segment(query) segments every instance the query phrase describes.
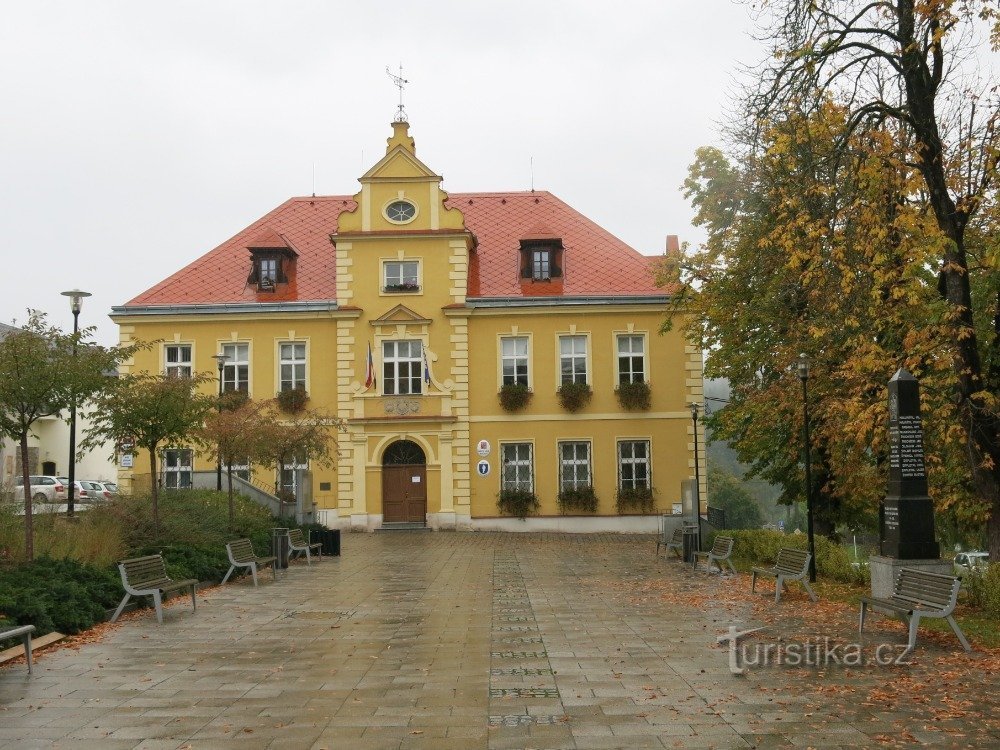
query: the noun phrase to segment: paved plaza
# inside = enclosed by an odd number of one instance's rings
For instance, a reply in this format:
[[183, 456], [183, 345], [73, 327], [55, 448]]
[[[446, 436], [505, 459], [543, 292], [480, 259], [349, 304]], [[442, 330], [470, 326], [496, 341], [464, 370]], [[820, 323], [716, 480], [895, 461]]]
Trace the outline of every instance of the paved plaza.
[[[956, 747], [999, 747], [996, 674], [987, 672], [996, 659], [960, 655], [966, 668], [984, 659], [981, 679], [970, 682], [944, 672], [941, 660], [955, 659], [956, 645], [945, 638], [922, 638], [915, 665], [904, 667], [778, 666], [761, 663], [741, 676], [732, 674], [730, 649], [716, 640], [731, 625], [747, 628], [766, 624], [775, 641], [832, 630], [850, 635], [851, 621], [793, 592], [775, 607], [769, 587], [751, 601], [747, 576], [724, 580], [654, 555], [655, 541], [649, 536], [395, 532], [344, 535], [342, 557], [295, 565], [255, 589], [247, 579], [201, 593], [195, 613], [182, 596], [165, 610], [165, 623], [159, 627], [151, 610], [140, 610], [95, 639], [40, 655], [32, 678], [21, 663], [0, 670], [0, 747], [129, 748], [709, 748], [854, 747], [933, 744]], [[902, 641], [902, 631], [873, 617], [870, 643]]]

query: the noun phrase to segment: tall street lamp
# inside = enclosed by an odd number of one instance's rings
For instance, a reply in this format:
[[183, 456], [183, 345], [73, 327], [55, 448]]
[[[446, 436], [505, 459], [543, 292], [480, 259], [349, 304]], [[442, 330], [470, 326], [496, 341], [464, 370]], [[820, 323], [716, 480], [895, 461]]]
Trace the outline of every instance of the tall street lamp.
[[[220, 353], [212, 356], [217, 362], [219, 376], [218, 387], [218, 406], [217, 404], [218, 413], [221, 413], [222, 409], [223, 381], [223, 376], [225, 364], [230, 357], [224, 353]], [[217, 491], [222, 491], [222, 473], [221, 450], [217, 450]]]
[[[74, 391], [71, 398], [70, 411], [70, 434], [68, 468], [68, 477], [69, 483], [67, 505], [67, 517], [71, 519], [74, 515], [75, 485], [76, 439], [76, 396]], [[73, 319], [72, 355], [75, 363], [77, 352], [78, 320], [82, 307], [83, 299], [92, 295], [88, 292], [76, 289], [62, 292], [61, 295], [69, 297]]]
[[805, 484], [807, 511], [807, 524], [808, 546], [810, 555], [809, 572], [810, 582], [816, 582], [816, 560], [814, 538], [814, 521], [811, 474], [811, 461], [807, 383], [809, 376], [810, 363], [807, 354], [801, 353], [797, 362], [797, 371], [802, 384], [804, 427], [804, 444]]
[[688, 404], [692, 418], [694, 438], [695, 487], [695, 510], [697, 526], [696, 545], [697, 550], [701, 551], [701, 526], [700, 503], [700, 468], [698, 442], [698, 414], [700, 406], [697, 402], [692, 402]]

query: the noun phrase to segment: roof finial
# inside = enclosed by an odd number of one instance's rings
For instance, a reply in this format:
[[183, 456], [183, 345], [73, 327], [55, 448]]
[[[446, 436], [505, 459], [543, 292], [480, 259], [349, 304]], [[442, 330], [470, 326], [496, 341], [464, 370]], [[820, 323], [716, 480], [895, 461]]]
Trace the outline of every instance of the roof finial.
[[400, 62], [399, 69], [399, 75], [394, 74], [387, 65], [386, 72], [393, 81], [399, 90], [399, 103], [397, 113], [394, 122], [407, 122], [407, 117], [403, 103], [403, 89], [405, 84], [410, 82], [403, 78], [403, 72], [402, 65]]

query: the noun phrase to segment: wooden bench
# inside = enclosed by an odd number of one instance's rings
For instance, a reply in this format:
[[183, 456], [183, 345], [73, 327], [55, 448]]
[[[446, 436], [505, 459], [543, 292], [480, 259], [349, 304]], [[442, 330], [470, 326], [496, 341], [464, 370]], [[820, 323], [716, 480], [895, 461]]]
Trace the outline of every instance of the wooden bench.
[[254, 586], [258, 586], [257, 571], [265, 566], [271, 565], [275, 582], [277, 577], [277, 558], [273, 556], [259, 556], [255, 554], [250, 539], [241, 539], [226, 543], [227, 553], [231, 566], [220, 584], [225, 584], [235, 570], [239, 567], [249, 569], [253, 578]]
[[711, 571], [713, 561], [718, 567], [721, 574], [725, 572], [723, 562], [731, 569], [734, 574], [737, 572], [731, 561], [731, 557], [734, 545], [734, 541], [732, 537], [722, 536], [717, 536], [714, 542], [711, 550], [706, 552], [698, 551], [693, 552], [692, 559], [692, 569], [696, 571], [699, 558], [707, 558], [707, 567]]
[[301, 529], [295, 528], [288, 531], [289, 552], [304, 552], [307, 559], [307, 564], [311, 565], [311, 557], [312, 551], [316, 551], [321, 559], [322, 555], [322, 543], [318, 542], [312, 543], [305, 540]]
[[31, 634], [36, 630], [35, 626], [30, 624], [22, 626], [0, 630], [0, 641], [13, 638], [20, 638], [24, 647], [25, 655], [29, 675], [33, 670], [33, 666], [31, 644]]
[[775, 566], [768, 569], [753, 567], [752, 572], [752, 594], [755, 590], [757, 575], [776, 577], [775, 603], [779, 603], [783, 588], [787, 588], [787, 581], [799, 581], [810, 596], [811, 600], [815, 602], [817, 598], [809, 584], [808, 578], [810, 555], [807, 551], [781, 548]]
[[863, 630], [868, 607], [884, 609], [900, 614], [910, 627], [907, 648], [901, 656], [907, 655], [915, 649], [918, 625], [921, 617], [945, 618], [966, 651], [971, 651], [970, 645], [952, 614], [956, 604], [962, 579], [949, 575], [922, 571], [911, 568], [901, 568], [892, 595], [886, 599], [867, 597], [861, 599], [859, 635]]
[[672, 548], [676, 552], [679, 558], [683, 556], [683, 528], [679, 526], [674, 528], [672, 535], [668, 541], [665, 530], [658, 537], [656, 554], [658, 555], [660, 546], [665, 546], [668, 553]]
[[162, 602], [165, 595], [177, 591], [190, 589], [193, 607], [196, 611], [196, 588], [198, 583], [197, 579], [173, 580], [167, 576], [162, 556], [158, 554], [137, 558], [123, 560], [118, 566], [122, 581], [126, 594], [116, 610], [110, 621], [115, 622], [132, 596], [152, 596], [158, 622], [162, 624]]

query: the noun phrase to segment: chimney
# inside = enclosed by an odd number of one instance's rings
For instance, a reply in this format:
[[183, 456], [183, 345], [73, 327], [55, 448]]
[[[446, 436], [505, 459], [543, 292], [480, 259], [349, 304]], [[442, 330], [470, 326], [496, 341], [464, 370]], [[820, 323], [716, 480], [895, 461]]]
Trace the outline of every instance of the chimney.
[[666, 254], [678, 254], [680, 251], [678, 235], [666, 235]]

